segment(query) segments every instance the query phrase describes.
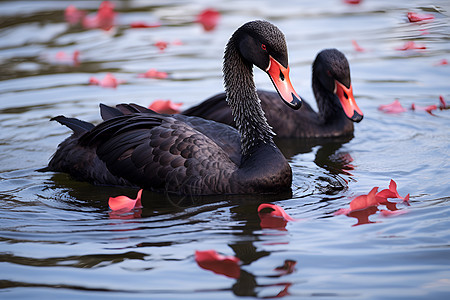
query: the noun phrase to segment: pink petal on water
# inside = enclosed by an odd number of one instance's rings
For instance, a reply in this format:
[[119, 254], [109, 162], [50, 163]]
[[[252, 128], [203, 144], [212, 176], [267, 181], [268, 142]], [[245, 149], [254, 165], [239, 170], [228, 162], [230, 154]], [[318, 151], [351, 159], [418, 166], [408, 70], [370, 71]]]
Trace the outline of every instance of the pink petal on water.
[[352, 40], [352, 44], [355, 50], [355, 51], [360, 52], [364, 52], [367, 51], [363, 48], [359, 46], [359, 44], [355, 41], [357, 40]]
[[374, 206], [378, 205], [378, 201], [376, 199], [376, 195], [378, 188], [379, 187], [374, 187], [369, 193], [368, 195], [361, 195], [357, 197], [350, 202], [350, 207], [351, 211], [362, 209], [372, 206]]
[[117, 79], [113, 74], [109, 73], [107, 73], [104, 78], [100, 81], [100, 86], [108, 88], [115, 88], [117, 87], [119, 83]]
[[442, 59], [433, 65], [437, 66], [441, 66], [448, 65], [449, 63], [447, 59]]
[[158, 71], [157, 70], [152, 68], [153, 69], [149, 69], [147, 72], [138, 74], [138, 77], [143, 78], [149, 78], [164, 79], [168, 77], [168, 75], [166, 72]]
[[184, 104], [182, 103], [174, 103], [170, 100], [155, 100], [150, 104], [148, 108], [159, 113], [170, 114], [175, 114], [180, 113], [180, 107]]
[[103, 1], [100, 5], [97, 14], [91, 16], [87, 16], [83, 19], [82, 23], [84, 27], [89, 29], [94, 28], [99, 28], [107, 31], [113, 28], [116, 15], [114, 11], [114, 4], [108, 1]]
[[137, 22], [133, 22], [130, 24], [130, 28], [154, 28], [159, 27], [162, 25], [159, 23], [152, 23], [150, 24], [145, 22], [139, 21], [135, 21]]
[[163, 51], [167, 48], [168, 44], [168, 42], [160, 40], [161, 41], [157, 41], [154, 45], [155, 46], [161, 51]]
[[262, 229], [267, 228], [281, 230], [286, 230], [285, 227], [288, 221], [295, 221], [295, 219], [288, 215], [284, 210], [284, 209], [276, 205], [266, 203], [259, 205], [257, 210], [260, 220], [260, 225]]
[[114, 211], [118, 211], [127, 212], [132, 210], [136, 207], [140, 207], [141, 205], [141, 199], [142, 193], [142, 189], [138, 191], [137, 197], [136, 199], [132, 199], [126, 196], [124, 196], [110, 197], [108, 203], [109, 203], [109, 207]]
[[440, 108], [445, 108], [447, 106], [446, 103], [445, 99], [444, 98], [441, 94], [439, 97], [440, 103]]
[[205, 31], [210, 31], [214, 30], [218, 23], [220, 18], [220, 14], [217, 10], [209, 8], [204, 10], [198, 14], [196, 18], [196, 22], [201, 24], [203, 27]]
[[412, 12], [408, 12], [407, 15], [409, 21], [412, 22], [428, 21], [434, 19], [434, 16], [431, 14], [421, 14]]
[[73, 5], [69, 5], [65, 10], [65, 12], [64, 14], [66, 22], [70, 24], [71, 25], [75, 25], [82, 22], [82, 21], [86, 14], [86, 12], [79, 10]]
[[421, 50], [426, 49], [426, 46], [423, 44], [418, 44], [413, 41], [408, 41], [401, 47], [396, 48], [396, 50], [402, 51], [411, 50]]
[[363, 1], [361, 0], [342, 0], [346, 3], [352, 5], [357, 5], [361, 3]]
[[392, 102], [392, 103], [384, 105], [380, 105], [378, 108], [379, 110], [384, 112], [387, 113], [401, 113], [407, 111], [407, 109], [402, 106], [398, 99], [397, 99]]

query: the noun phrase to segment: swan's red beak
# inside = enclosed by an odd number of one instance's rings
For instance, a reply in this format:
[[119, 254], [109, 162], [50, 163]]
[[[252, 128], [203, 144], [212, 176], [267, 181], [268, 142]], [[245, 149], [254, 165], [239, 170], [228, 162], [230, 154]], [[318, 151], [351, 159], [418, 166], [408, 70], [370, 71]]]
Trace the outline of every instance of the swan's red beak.
[[300, 108], [302, 104], [302, 100], [295, 91], [291, 83], [289, 76], [289, 67], [286, 68], [273, 58], [269, 56], [270, 60], [269, 65], [265, 71], [267, 72], [273, 83], [278, 93], [285, 103], [291, 108], [296, 110]]
[[335, 81], [335, 92], [344, 110], [344, 111], [348, 118], [355, 122], [360, 122], [363, 118], [363, 113], [357, 105], [355, 99], [353, 95], [353, 90], [352, 85], [348, 88], [344, 85], [336, 80]]

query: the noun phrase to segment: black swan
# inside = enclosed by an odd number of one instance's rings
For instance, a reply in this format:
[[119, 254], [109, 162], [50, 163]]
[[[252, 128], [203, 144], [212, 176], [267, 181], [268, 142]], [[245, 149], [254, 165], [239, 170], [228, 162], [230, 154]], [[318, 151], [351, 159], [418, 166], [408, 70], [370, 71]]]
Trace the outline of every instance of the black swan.
[[[353, 135], [354, 127], [353, 122], [360, 122], [364, 115], [355, 102], [351, 82], [349, 64], [344, 54], [335, 49], [327, 49], [322, 51], [317, 55], [312, 68], [312, 86], [319, 111], [315, 112], [305, 101], [298, 111], [291, 110], [279, 103], [277, 94], [269, 91], [258, 91], [258, 95], [262, 102], [262, 107], [269, 123], [278, 137], [285, 138], [322, 138], [348, 136]], [[225, 101], [225, 92], [211, 97], [198, 105], [181, 112], [185, 115], [195, 116], [227, 124], [235, 127], [236, 125], [230, 110]]]
[[156, 191], [188, 195], [278, 193], [290, 190], [292, 181], [292, 172], [288, 163], [273, 141], [274, 134], [266, 120], [253, 82], [253, 65], [267, 72], [284, 102], [292, 109], [301, 108], [301, 101], [289, 81], [289, 74], [287, 47], [283, 33], [277, 27], [266, 21], [252, 21], [241, 26], [232, 36], [226, 46], [223, 65], [224, 81], [228, 101], [237, 124], [237, 130], [230, 126], [196, 117], [159, 114], [138, 105], [120, 105], [115, 108], [101, 105], [101, 113], [104, 121], [96, 126], [77, 119], [59, 116], [52, 119], [73, 129], [73, 134], [59, 145], [46, 170], [64, 172], [68, 173], [77, 179], [101, 185], [112, 185], [138, 187]]

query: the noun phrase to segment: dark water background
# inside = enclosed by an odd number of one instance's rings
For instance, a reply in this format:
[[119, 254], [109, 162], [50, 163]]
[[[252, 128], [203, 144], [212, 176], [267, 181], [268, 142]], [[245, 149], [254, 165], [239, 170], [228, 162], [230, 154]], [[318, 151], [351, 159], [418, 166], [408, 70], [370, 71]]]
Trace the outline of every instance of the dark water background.
[[[227, 299], [241, 296], [331, 299], [447, 299], [450, 295], [450, 181], [449, 177], [450, 111], [409, 111], [399, 114], [385, 114], [377, 106], [399, 99], [404, 106], [438, 104], [440, 94], [450, 103], [450, 66], [437, 64], [443, 59], [450, 59], [449, 1], [365, 1], [353, 7], [339, 0], [307, 1], [116, 1], [117, 25], [113, 33], [69, 27], [63, 19], [64, 9], [70, 4], [92, 12], [99, 8], [99, 1], [0, 1], [0, 298], [93, 299], [130, 298], [163, 299]], [[135, 190], [94, 186], [73, 180], [64, 174], [38, 173], [36, 169], [44, 167], [57, 146], [69, 133], [68, 129], [48, 120], [60, 114], [99, 123], [99, 102], [113, 105], [124, 101], [147, 105], [156, 99], [170, 99], [186, 108], [222, 90], [221, 68], [223, 48], [230, 35], [238, 26], [252, 19], [266, 19], [274, 23], [285, 33], [288, 43], [292, 80], [297, 92], [311, 103], [313, 98], [310, 86], [311, 62], [320, 49], [335, 47], [344, 52], [350, 61], [355, 98], [366, 117], [355, 129], [355, 137], [349, 141], [327, 141], [310, 145], [303, 141], [278, 141], [294, 171], [293, 193], [272, 198], [242, 197], [209, 199], [208, 203], [185, 207], [173, 205], [178, 200], [144, 191], [142, 212], [131, 219], [113, 219], [107, 206], [108, 197], [124, 194], [134, 198]], [[411, 194], [411, 206], [403, 207], [405, 214], [387, 218], [378, 213], [369, 218], [376, 223], [354, 226], [356, 219], [332, 213], [347, 206], [355, 196], [368, 193], [372, 187], [387, 188], [391, 178], [397, 182], [400, 195]], [[214, 249], [226, 255], [237, 255], [242, 262], [240, 279], [233, 279], [199, 268], [194, 259], [194, 251]], [[285, 231], [261, 229], [256, 209], [262, 201], [276, 203], [300, 221], [288, 223]], [[223, 15], [217, 28], [209, 33], [192, 21], [201, 10], [212, 5]], [[113, 89], [87, 85], [91, 76], [102, 78], [108, 72], [127, 82]], [[413, 25], [405, 19], [408, 11], [434, 14], [435, 20]], [[63, 51], [70, 54], [80, 50], [80, 66], [55, 61], [56, 52]], [[135, 76], [151, 68], [169, 72], [169, 78], [163, 80], [140, 78]], [[133, 21], [162, 22], [162, 27], [147, 29], [129, 29]], [[287, 260], [296, 261], [294, 273], [283, 274], [274, 269]], [[263, 72], [255, 71], [258, 88], [272, 89], [270, 81]], [[407, 41], [425, 44], [426, 50], [397, 51]], [[152, 45], [159, 40], [183, 42], [182, 46], [170, 45], [163, 53]], [[366, 52], [355, 52], [351, 40], [356, 40]]]

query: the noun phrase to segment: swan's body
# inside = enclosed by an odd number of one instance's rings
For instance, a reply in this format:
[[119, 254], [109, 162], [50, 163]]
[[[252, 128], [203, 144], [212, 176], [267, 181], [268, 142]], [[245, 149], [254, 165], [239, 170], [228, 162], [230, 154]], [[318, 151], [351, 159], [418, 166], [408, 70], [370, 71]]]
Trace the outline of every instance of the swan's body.
[[243, 25], [234, 33], [227, 45], [224, 57], [224, 82], [227, 94], [227, 99], [237, 123], [237, 130], [226, 125], [194, 117], [160, 114], [136, 105], [121, 105], [116, 108], [100, 106], [104, 122], [96, 126], [79, 120], [60, 116], [54, 119], [74, 130], [74, 134], [59, 145], [58, 149], [49, 163], [48, 170], [66, 172], [78, 179], [104, 185], [134, 186], [157, 191], [191, 195], [269, 193], [277, 193], [290, 189], [292, 178], [292, 171], [286, 160], [272, 140], [273, 134], [261, 108], [253, 80], [253, 64], [268, 72], [282, 98], [291, 108], [298, 109], [302, 103], [289, 82], [287, 52], [283, 34], [273, 25], [264, 21], [253, 21]]
[[[348, 61], [342, 53], [335, 49], [325, 49], [318, 54], [313, 64], [312, 85], [319, 112], [314, 111], [308, 103], [304, 102], [300, 110], [291, 110], [279, 101], [277, 93], [268, 91], [258, 91], [258, 95], [261, 100], [261, 104], [269, 123], [278, 137], [287, 138], [323, 138], [345, 136], [352, 136], [354, 129], [353, 123], [362, 120], [363, 115], [356, 103], [353, 95]], [[235, 127], [236, 123], [226, 102], [226, 94], [222, 93], [212, 97], [182, 113], [186, 115], [200, 117], [223, 123]]]

